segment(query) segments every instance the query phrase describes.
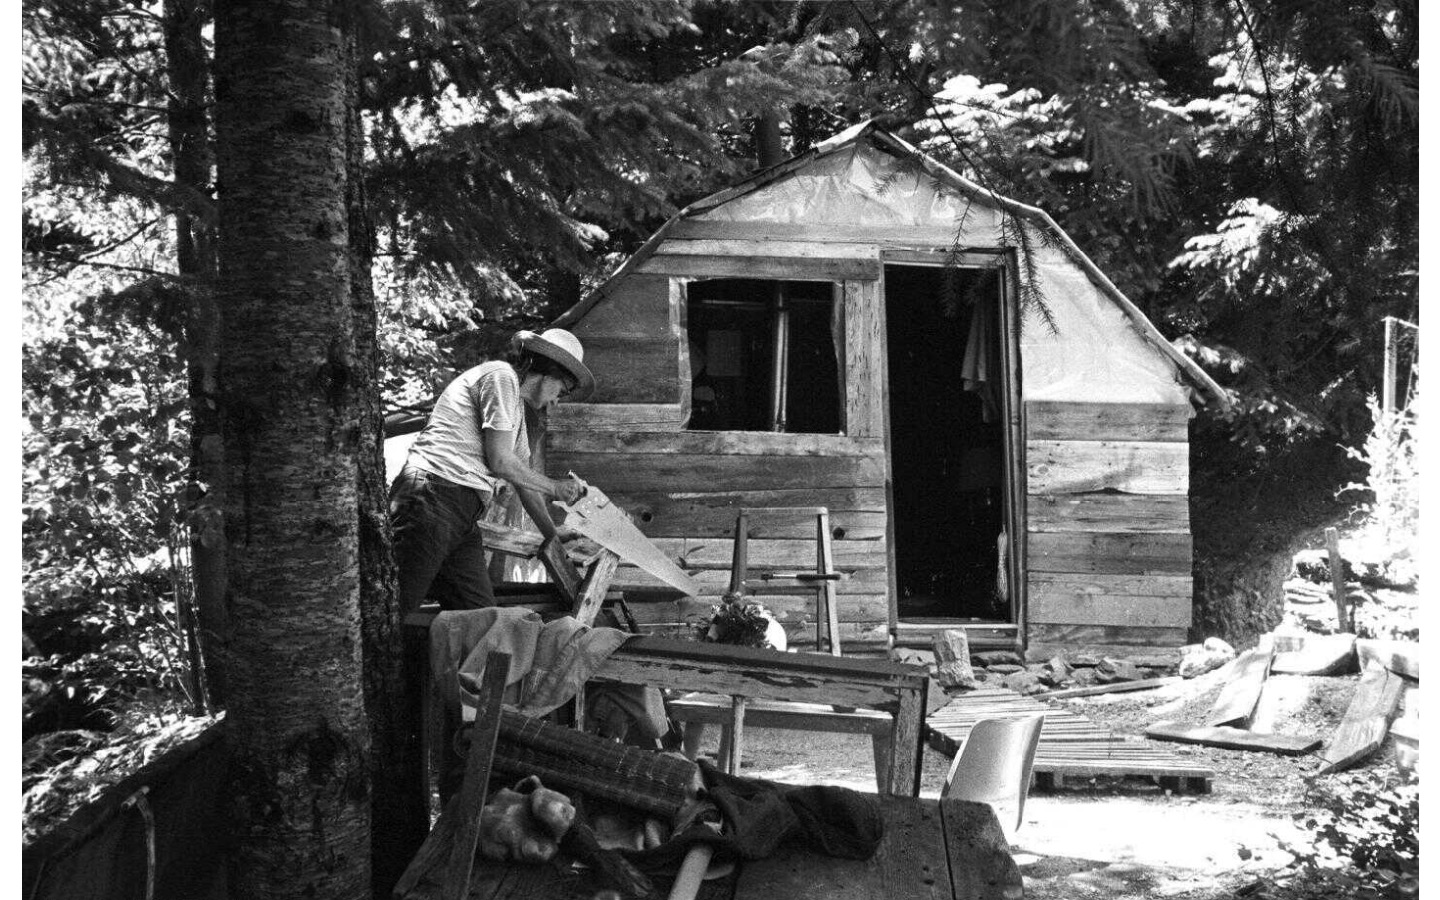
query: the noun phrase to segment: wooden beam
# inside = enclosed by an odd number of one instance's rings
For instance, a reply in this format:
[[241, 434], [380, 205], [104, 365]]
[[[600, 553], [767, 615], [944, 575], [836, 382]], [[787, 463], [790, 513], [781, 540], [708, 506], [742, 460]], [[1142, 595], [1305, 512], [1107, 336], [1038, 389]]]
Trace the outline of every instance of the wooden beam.
[[652, 256], [638, 267], [639, 272], [689, 278], [739, 278], [820, 281], [873, 280], [879, 279], [881, 264], [877, 253], [871, 258], [837, 258], [819, 259], [775, 257], [734, 257], [694, 256], [673, 254]]
[[1027, 401], [1026, 406], [1027, 440], [1094, 441], [1188, 442], [1188, 424], [1194, 413], [1188, 402], [1182, 405], [1151, 403], [1096, 403], [1049, 401]]
[[[746, 240], [761, 242], [800, 241], [810, 243], [830, 242], [878, 245], [882, 247], [931, 247], [945, 251], [953, 247], [958, 233], [957, 228], [940, 226], [833, 224], [790, 223], [749, 221], [745, 222], [693, 219], [679, 220], [667, 233], [667, 241]], [[999, 254], [986, 254], [992, 259]]]
[[1230, 680], [1225, 684], [1205, 721], [1208, 726], [1221, 726], [1248, 722], [1253, 714], [1266, 680], [1274, 653], [1272, 646], [1267, 645], [1244, 651], [1235, 662]]
[[[1053, 533], [1033, 532], [1028, 535], [1028, 566], [1032, 577], [1049, 573], [1189, 577], [1192, 571], [1193, 541], [1189, 534], [1156, 533], [1097, 533], [1067, 532]], [[1180, 591], [1179, 582], [1156, 582], [1156, 590]]]
[[1184, 495], [1151, 495], [1127, 493], [1091, 492], [1087, 493], [1032, 494], [1027, 497], [1027, 529], [1032, 532], [1167, 533], [1190, 533], [1189, 497]]
[[769, 456], [802, 456], [858, 458], [877, 457], [883, 453], [883, 441], [877, 437], [861, 437], [833, 434], [710, 431], [654, 432], [636, 430], [631, 432], [569, 433], [557, 435], [546, 445], [548, 453], [662, 454]]
[[883, 385], [885, 362], [883, 307], [884, 299], [876, 282], [846, 281], [843, 288], [845, 425], [846, 434], [855, 437], [883, 437], [886, 432]]
[[1347, 768], [1365, 759], [1377, 750], [1384, 740], [1396, 712], [1404, 685], [1401, 677], [1384, 668], [1369, 668], [1363, 672], [1343, 719], [1322, 755], [1325, 764], [1318, 774], [1323, 774]]
[[551, 411], [547, 441], [556, 439], [562, 434], [574, 431], [626, 431], [641, 429], [646, 431], [679, 430], [687, 419], [680, 402], [669, 403], [561, 403]]
[[1151, 739], [1197, 744], [1235, 750], [1262, 750], [1284, 755], [1297, 755], [1307, 753], [1320, 745], [1321, 741], [1318, 737], [1303, 735], [1262, 734], [1227, 726], [1209, 726], [1191, 727], [1162, 722], [1149, 726], [1145, 730], [1145, 735]]
[[619, 556], [609, 549], [603, 549], [587, 571], [578, 588], [578, 595], [573, 615], [580, 624], [593, 627], [595, 617], [602, 606], [619, 563]]
[[1166, 676], [1163, 677], [1116, 683], [1051, 691], [1043, 695], [1043, 698], [1054, 700], [1152, 689], [1183, 681], [1179, 676]]
[[1189, 445], [1181, 442], [1052, 440], [1031, 440], [1026, 441], [1027, 483], [1030, 494], [1071, 493], [1111, 489], [1130, 493], [1184, 495], [1189, 491]]

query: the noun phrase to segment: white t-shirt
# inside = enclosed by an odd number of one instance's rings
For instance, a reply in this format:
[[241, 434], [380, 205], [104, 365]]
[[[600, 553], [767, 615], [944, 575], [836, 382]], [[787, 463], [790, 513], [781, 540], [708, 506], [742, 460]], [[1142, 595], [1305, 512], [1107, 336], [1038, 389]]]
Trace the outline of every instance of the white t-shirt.
[[451, 382], [438, 399], [425, 427], [417, 437], [409, 451], [408, 464], [447, 480], [493, 494], [503, 482], [489, 470], [484, 460], [483, 427], [514, 434], [516, 456], [528, 466], [530, 457], [524, 409], [516, 371], [507, 363], [498, 360], [484, 363], [466, 371]]

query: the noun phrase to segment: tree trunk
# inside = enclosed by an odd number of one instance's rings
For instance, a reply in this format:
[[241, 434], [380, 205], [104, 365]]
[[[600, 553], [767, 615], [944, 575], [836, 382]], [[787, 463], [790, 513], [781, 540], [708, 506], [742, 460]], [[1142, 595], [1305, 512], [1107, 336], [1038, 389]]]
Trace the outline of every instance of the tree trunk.
[[374, 774], [372, 807], [372, 872], [375, 897], [387, 897], [429, 832], [429, 822], [424, 793], [419, 699], [423, 659], [407, 661], [404, 656], [385, 471], [376, 306], [371, 275], [375, 235], [369, 219], [363, 177], [365, 143], [360, 108], [357, 43], [352, 38], [347, 129], [347, 204], [349, 224], [351, 296], [354, 337], [353, 379], [361, 438], [357, 460], [360, 598], [365, 701], [371, 727]]
[[[191, 546], [192, 574], [204, 656], [207, 705], [224, 705], [224, 678], [219, 663], [230, 632], [224, 606], [225, 556], [222, 509], [225, 472], [216, 380], [216, 345], [218, 334], [218, 312], [214, 290], [216, 268], [213, 225], [180, 207], [175, 212], [177, 269], [185, 279], [189, 301], [185, 331], [191, 418], [191, 456], [193, 476], [207, 491], [191, 512]], [[169, 90], [167, 106], [168, 134], [176, 183], [191, 191], [209, 197], [212, 157], [206, 108], [210, 70], [202, 30], [208, 18], [208, 4], [202, 0], [164, 0], [164, 30]]]
[[355, 397], [349, 233], [347, 217], [347, 3], [297, 0], [217, 2], [215, 83], [220, 216], [220, 398], [227, 473], [225, 519], [229, 549], [226, 599], [234, 633], [223, 662], [227, 680], [227, 724], [232, 755], [230, 822], [235, 834], [228, 893], [236, 897], [360, 898], [370, 895], [370, 735], [364, 704], [359, 600], [357, 454], [361, 443]]

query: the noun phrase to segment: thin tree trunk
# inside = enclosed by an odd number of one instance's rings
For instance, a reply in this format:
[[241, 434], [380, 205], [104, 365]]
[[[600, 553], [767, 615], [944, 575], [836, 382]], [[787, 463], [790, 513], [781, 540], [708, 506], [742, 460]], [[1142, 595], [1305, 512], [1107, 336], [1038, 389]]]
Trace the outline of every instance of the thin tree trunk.
[[220, 386], [227, 472], [225, 519], [229, 548], [227, 598], [234, 636], [226, 654], [227, 722], [232, 753], [230, 896], [359, 899], [370, 894], [370, 733], [364, 706], [359, 595], [356, 455], [361, 441], [355, 402], [350, 254], [346, 201], [347, 8], [343, 0], [225, 0], [216, 6], [217, 151], [220, 201]]
[[[214, 290], [216, 268], [213, 225], [180, 208], [175, 213], [177, 269], [185, 279], [189, 301], [185, 334], [191, 417], [191, 454], [193, 478], [206, 486], [206, 493], [193, 510], [191, 522], [192, 576], [204, 659], [207, 705], [224, 705], [224, 679], [219, 663], [230, 632], [224, 606], [225, 548], [222, 511], [225, 472], [216, 380], [216, 345], [218, 334], [218, 312]], [[209, 79], [209, 63], [202, 30], [210, 14], [207, 0], [164, 0], [164, 29], [169, 89], [167, 120], [176, 183], [209, 197], [212, 157], [206, 108]]]
[[405, 660], [385, 475], [376, 305], [371, 274], [375, 235], [369, 219], [363, 182], [364, 144], [357, 73], [358, 47], [351, 39], [347, 149], [351, 295], [355, 345], [353, 375], [361, 439], [357, 461], [357, 493], [360, 548], [360, 600], [365, 697], [373, 749], [372, 856], [374, 897], [387, 897], [429, 832], [429, 821], [422, 786], [423, 772], [419, 717], [420, 668], [427, 660]]

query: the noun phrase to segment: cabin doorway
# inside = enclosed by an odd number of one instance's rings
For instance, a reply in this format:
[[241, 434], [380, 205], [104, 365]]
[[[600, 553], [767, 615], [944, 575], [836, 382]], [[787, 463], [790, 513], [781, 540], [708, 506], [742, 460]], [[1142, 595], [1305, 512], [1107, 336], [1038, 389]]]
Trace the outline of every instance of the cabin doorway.
[[1002, 352], [1002, 269], [887, 265], [884, 274], [886, 312], [896, 612], [902, 626], [1016, 622], [1009, 585], [1007, 452], [1005, 398], [1012, 385], [1007, 363], [1015, 354]]

